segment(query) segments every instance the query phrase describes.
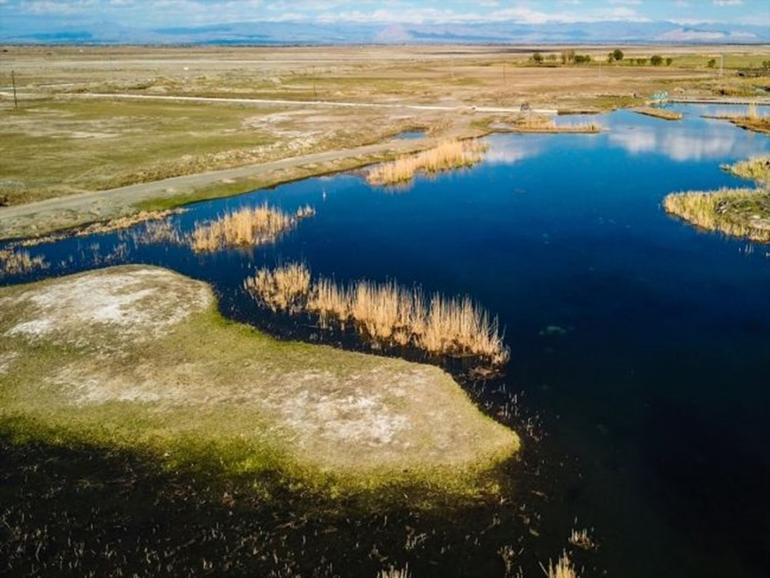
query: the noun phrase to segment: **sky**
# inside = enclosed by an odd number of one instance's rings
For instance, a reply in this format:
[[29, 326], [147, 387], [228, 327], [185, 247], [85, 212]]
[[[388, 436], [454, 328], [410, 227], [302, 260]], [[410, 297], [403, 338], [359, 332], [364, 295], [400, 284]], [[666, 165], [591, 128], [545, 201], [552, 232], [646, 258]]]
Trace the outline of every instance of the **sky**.
[[512, 21], [527, 24], [591, 22], [608, 20], [628, 22], [670, 21], [687, 25], [702, 23], [770, 25], [770, 0], [459, 0], [132, 0], [0, 0], [0, 28], [37, 26], [55, 29], [94, 21], [117, 22], [141, 28], [200, 25], [256, 21], [298, 21], [310, 23], [326, 23], [345, 22], [385, 24], [396, 23], [412, 24], [489, 22]]

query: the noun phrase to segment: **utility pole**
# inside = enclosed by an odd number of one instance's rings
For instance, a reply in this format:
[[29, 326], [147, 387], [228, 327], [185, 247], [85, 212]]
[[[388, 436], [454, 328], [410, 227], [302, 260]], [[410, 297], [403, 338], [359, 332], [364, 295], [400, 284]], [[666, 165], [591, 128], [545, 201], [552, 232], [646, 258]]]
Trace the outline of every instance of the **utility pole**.
[[18, 110], [18, 104], [16, 87], [15, 76], [15, 72], [13, 69], [11, 72], [12, 82], [14, 101], [14, 108]]

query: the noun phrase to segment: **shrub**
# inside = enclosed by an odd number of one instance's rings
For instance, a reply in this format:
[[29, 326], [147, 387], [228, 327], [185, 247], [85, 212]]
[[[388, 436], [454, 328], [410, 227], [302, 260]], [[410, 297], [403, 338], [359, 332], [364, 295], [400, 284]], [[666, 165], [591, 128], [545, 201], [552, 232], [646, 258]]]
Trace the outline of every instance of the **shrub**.
[[583, 64], [590, 63], [592, 59], [590, 55], [575, 55], [574, 60], [575, 64]]
[[536, 64], [542, 64], [544, 60], [542, 53], [538, 52], [534, 52], [531, 58], [532, 62]]
[[650, 59], [650, 63], [654, 66], [659, 66], [663, 63], [663, 59], [664, 58], [659, 55], [653, 55]]
[[617, 61], [621, 61], [624, 59], [624, 55], [623, 51], [619, 49], [615, 49], [611, 54], [613, 60]]

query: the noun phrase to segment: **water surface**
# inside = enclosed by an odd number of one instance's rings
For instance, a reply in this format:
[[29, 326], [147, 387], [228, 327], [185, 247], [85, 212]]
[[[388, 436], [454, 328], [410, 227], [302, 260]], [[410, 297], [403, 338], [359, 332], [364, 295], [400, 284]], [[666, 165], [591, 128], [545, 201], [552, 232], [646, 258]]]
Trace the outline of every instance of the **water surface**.
[[53, 264], [47, 271], [9, 279], [18, 282], [118, 263], [154, 263], [212, 283], [220, 295], [224, 312], [259, 324], [253, 305], [240, 288], [243, 278], [259, 266], [297, 260], [306, 262], [315, 275], [332, 276], [339, 281], [392, 279], [448, 294], [470, 294], [501, 319], [512, 354], [504, 386], [524, 393], [526, 409], [541, 416], [547, 436], [536, 448], [546, 460], [570, 463], [569, 473], [558, 479], [544, 509], [543, 533], [564, 536], [550, 551], [561, 549], [576, 516], [580, 527], [593, 527], [600, 546], [595, 562], [610, 575], [628, 578], [656, 576], [763, 576], [770, 561], [770, 371], [770, 248], [697, 230], [665, 214], [660, 203], [667, 192], [747, 185], [721, 170], [719, 165], [770, 151], [770, 138], [699, 116], [721, 112], [712, 107], [681, 106], [685, 120], [673, 123], [624, 111], [597, 118], [609, 130], [599, 135], [495, 135], [485, 161], [472, 169], [417, 180], [408, 188], [393, 192], [368, 185], [359, 173], [315, 178], [237, 197], [196, 204], [172, 220], [184, 231], [226, 210], [266, 202], [290, 211], [310, 203], [318, 212], [272, 246], [199, 256], [174, 244], [142, 245], [116, 233], [64, 240], [30, 249]]

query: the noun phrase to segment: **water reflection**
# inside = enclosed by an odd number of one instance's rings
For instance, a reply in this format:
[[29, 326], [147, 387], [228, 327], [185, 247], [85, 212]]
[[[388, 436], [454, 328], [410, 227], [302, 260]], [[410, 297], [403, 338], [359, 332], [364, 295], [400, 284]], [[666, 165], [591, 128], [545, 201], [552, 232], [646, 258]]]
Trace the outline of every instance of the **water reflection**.
[[740, 158], [749, 157], [768, 150], [767, 139], [752, 139], [742, 135], [731, 126], [724, 126], [723, 121], [702, 122], [697, 130], [686, 125], [678, 126], [673, 123], [662, 124], [666, 121], [659, 121], [659, 125], [637, 126], [622, 125], [613, 129], [609, 136], [609, 143], [622, 148], [632, 155], [651, 153], [661, 154], [676, 162], [699, 161], [723, 158]]

